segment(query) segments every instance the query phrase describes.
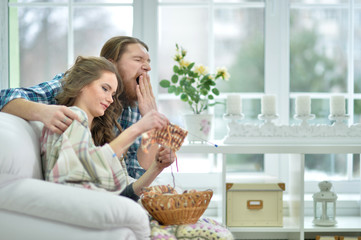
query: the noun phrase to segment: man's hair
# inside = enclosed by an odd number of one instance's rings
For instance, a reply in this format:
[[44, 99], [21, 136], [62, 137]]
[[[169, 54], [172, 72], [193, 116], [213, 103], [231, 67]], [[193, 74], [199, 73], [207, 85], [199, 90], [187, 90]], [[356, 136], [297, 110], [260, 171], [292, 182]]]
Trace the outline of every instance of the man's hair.
[[100, 53], [100, 56], [104, 57], [109, 60], [118, 61], [126, 50], [127, 50], [127, 46], [130, 44], [135, 44], [137, 43], [142, 45], [148, 51], [149, 51], [148, 46], [142, 41], [136, 38], [127, 36], [117, 36], [108, 40], [103, 46]]
[[58, 104], [68, 106], [73, 106], [78, 95], [83, 88], [94, 81], [99, 79], [104, 72], [110, 72], [116, 74], [118, 85], [115, 95], [113, 98], [113, 103], [108, 107], [103, 116], [95, 117], [92, 124], [91, 131], [94, 142], [97, 145], [103, 145], [109, 142], [115, 138], [114, 131], [114, 123], [121, 131], [121, 128], [116, 121], [122, 111], [122, 105], [120, 104], [119, 97], [123, 90], [123, 84], [117, 71], [114, 65], [104, 57], [86, 57], [78, 56], [74, 64], [70, 69], [65, 72], [62, 82], [62, 90], [56, 97]]

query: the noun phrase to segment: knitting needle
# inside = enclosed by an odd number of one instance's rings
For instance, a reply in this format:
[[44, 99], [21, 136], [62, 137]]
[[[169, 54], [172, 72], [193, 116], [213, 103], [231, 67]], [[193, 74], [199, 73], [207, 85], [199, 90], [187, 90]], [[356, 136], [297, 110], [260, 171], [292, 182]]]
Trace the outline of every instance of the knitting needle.
[[218, 147], [218, 145], [211, 142], [198, 136], [193, 134], [188, 131], [188, 134], [192, 135], [202, 140], [203, 141], [204, 141], [211, 145], [215, 147]]

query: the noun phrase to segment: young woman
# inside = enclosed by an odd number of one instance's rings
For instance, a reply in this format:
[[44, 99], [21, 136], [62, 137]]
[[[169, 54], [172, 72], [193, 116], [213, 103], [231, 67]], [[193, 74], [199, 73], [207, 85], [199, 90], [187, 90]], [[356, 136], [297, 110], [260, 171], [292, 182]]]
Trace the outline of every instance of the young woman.
[[[56, 133], [45, 127], [42, 134], [41, 149], [44, 174], [46, 180], [54, 182], [102, 191], [107, 191], [137, 200], [142, 188], [150, 185], [153, 180], [161, 173], [164, 168], [169, 166], [174, 162], [175, 154], [168, 148], [161, 147], [157, 154], [156, 158], [145, 173], [137, 181], [129, 176], [123, 159], [123, 155], [138, 136], [152, 129], [160, 129], [167, 126], [169, 122], [165, 116], [154, 110], [147, 113], [136, 123], [122, 131], [116, 121], [121, 113], [122, 106], [118, 99], [123, 89], [122, 82], [113, 64], [109, 61], [102, 57], [78, 57], [73, 67], [66, 72], [62, 83], [62, 91], [56, 96], [58, 104], [68, 106], [73, 112], [77, 114], [80, 121], [75, 120], [61, 135]], [[121, 133], [118, 137], [114, 137], [114, 123]], [[64, 123], [69, 119], [64, 118]]]

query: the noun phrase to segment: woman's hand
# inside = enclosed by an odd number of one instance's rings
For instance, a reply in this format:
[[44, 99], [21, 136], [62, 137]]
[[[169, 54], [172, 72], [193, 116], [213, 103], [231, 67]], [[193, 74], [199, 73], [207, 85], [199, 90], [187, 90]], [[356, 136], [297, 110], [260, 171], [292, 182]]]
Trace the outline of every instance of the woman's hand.
[[133, 188], [134, 192], [139, 196], [140, 196], [142, 188], [144, 187], [148, 187], [154, 180], [163, 170], [165, 168], [171, 165], [175, 160], [175, 154], [170, 148], [166, 148], [162, 146], [158, 149], [158, 151], [156, 155], [155, 161], [153, 161], [149, 169], [135, 182], [134, 181]]
[[175, 160], [176, 155], [174, 154], [176, 153], [169, 148], [168, 148], [161, 146], [158, 150], [155, 157], [156, 163], [158, 168], [163, 169], [170, 166]]
[[136, 125], [141, 128], [140, 129], [142, 133], [146, 132], [153, 129], [161, 129], [165, 127], [169, 124], [169, 120], [167, 119], [165, 115], [162, 114], [155, 110], [151, 110], [142, 117], [135, 125]]

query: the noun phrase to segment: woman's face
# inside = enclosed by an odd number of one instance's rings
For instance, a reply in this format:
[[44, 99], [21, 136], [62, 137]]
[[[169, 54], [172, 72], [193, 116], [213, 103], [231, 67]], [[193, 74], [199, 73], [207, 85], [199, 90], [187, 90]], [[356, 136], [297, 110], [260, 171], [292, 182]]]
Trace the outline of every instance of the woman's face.
[[100, 78], [85, 86], [81, 91], [79, 95], [76, 100], [74, 105], [84, 110], [87, 114], [90, 122], [92, 121], [94, 117], [98, 117], [104, 115], [105, 110], [108, 108], [111, 103], [113, 103], [113, 98], [116, 92], [118, 83], [117, 79], [115, 74], [107, 71], [102, 73]]

